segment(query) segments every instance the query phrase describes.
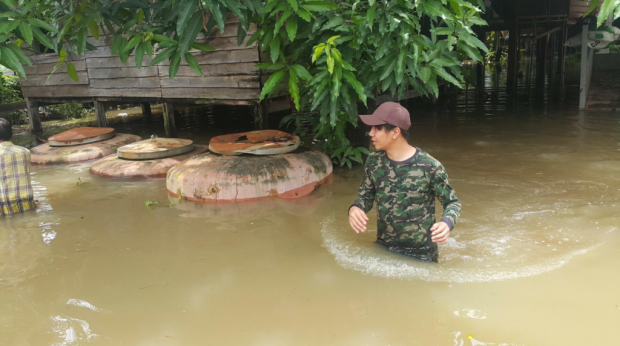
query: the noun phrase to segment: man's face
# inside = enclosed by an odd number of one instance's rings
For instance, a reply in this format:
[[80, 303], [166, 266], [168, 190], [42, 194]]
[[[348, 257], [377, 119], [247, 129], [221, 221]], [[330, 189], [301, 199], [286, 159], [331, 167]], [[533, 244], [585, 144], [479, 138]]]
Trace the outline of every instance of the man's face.
[[389, 131], [384, 130], [386, 129], [379, 130], [374, 125], [369, 133], [370, 138], [371, 136], [372, 143], [376, 150], [386, 150], [393, 143], [394, 139], [394, 133], [396, 129]]

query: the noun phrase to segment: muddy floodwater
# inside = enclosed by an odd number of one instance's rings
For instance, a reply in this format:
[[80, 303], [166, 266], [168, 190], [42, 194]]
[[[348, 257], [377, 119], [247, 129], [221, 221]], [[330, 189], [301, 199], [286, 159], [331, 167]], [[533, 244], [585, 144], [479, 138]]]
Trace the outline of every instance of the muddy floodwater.
[[549, 112], [545, 114], [507, 113], [496, 115], [415, 116], [410, 141], [444, 163], [463, 206], [462, 216], [449, 243], [440, 247], [439, 264], [430, 264], [393, 254], [374, 244], [376, 215], [372, 211], [369, 232], [359, 235], [350, 230], [346, 216], [361, 180], [362, 168], [337, 169], [333, 180], [309, 196], [293, 201], [268, 199], [255, 203], [227, 204], [198, 204], [169, 199], [163, 180], [114, 180], [89, 175], [90, 163], [33, 168], [33, 181], [38, 207], [37, 211], [0, 219], [0, 345], [262, 345], [442, 345], [459, 346], [492, 345], [620, 345], [620, 140], [620, 112]]

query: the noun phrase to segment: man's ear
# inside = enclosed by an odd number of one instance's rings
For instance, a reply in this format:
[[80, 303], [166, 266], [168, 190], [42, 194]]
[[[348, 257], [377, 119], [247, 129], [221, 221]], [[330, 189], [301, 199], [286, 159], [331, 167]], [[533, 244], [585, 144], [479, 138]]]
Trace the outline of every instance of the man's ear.
[[395, 127], [392, 131], [393, 131], [393, 138], [396, 139], [400, 134], [401, 136], [401, 132], [399, 127]]

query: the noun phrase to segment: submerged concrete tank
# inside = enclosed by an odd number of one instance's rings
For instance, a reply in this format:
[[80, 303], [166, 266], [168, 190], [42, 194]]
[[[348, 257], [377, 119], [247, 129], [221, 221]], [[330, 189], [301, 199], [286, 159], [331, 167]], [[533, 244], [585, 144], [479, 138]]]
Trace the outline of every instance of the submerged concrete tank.
[[83, 127], [79, 127], [55, 135], [48, 138], [48, 143], [43, 144], [30, 149], [31, 155], [31, 162], [38, 165], [75, 163], [99, 159], [116, 152], [118, 148], [127, 144], [141, 140], [139, 136], [127, 134], [116, 134], [113, 128]]
[[[303, 148], [298, 148], [290, 153], [263, 156], [247, 155], [240, 155], [232, 150], [227, 150], [223, 152], [232, 152], [232, 155], [222, 155], [211, 152], [207, 152], [193, 157], [170, 169], [167, 174], [166, 185], [169, 192], [172, 196], [193, 201], [205, 202], [228, 201], [241, 201], [273, 196], [283, 198], [296, 198], [304, 196], [311, 192], [318, 186], [326, 182], [333, 170], [330, 158], [323, 153]], [[262, 136], [262, 142], [251, 143], [259, 150], [266, 148], [277, 150], [277, 141], [273, 141], [268, 136]], [[289, 148], [293, 146], [289, 140], [282, 140], [283, 145]], [[238, 138], [247, 139], [246, 134], [235, 134]], [[210, 147], [221, 138], [216, 137], [211, 140]], [[232, 135], [225, 135], [229, 138], [236, 138]], [[241, 150], [248, 150], [247, 146]]]
[[194, 145], [192, 141], [187, 139], [159, 138], [152, 138], [145, 140], [132, 143], [122, 147], [118, 148], [117, 153], [105, 157], [98, 161], [91, 167], [90, 172], [96, 175], [117, 178], [164, 178], [170, 168], [191, 157], [207, 151], [207, 147], [203, 145]]

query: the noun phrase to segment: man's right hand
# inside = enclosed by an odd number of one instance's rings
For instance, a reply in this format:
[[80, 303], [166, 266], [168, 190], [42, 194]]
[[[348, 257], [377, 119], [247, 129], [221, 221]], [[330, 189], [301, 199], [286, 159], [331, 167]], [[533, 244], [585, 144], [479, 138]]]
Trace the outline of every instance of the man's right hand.
[[351, 226], [356, 233], [363, 232], [366, 230], [366, 225], [368, 218], [366, 214], [363, 210], [356, 206], [352, 206], [349, 210], [349, 221]]

